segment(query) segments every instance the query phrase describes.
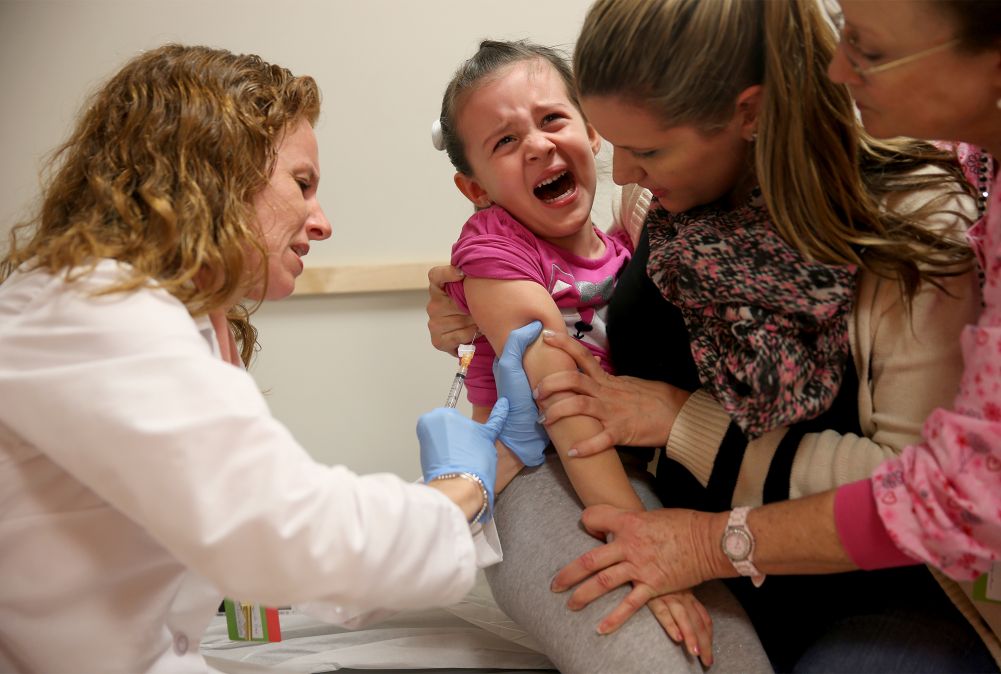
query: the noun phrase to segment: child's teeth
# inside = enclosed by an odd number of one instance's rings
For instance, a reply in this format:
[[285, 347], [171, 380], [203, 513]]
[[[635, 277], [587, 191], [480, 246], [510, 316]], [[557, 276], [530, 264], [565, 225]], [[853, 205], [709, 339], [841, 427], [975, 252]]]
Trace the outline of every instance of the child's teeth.
[[564, 171], [551, 177], [539, 183], [537, 187], [541, 187], [550, 184], [560, 178], [566, 173]]
[[545, 200], [546, 203], [553, 203], [565, 197], [571, 193], [573, 188], [571, 188], [562, 194], [557, 196], [550, 199]]

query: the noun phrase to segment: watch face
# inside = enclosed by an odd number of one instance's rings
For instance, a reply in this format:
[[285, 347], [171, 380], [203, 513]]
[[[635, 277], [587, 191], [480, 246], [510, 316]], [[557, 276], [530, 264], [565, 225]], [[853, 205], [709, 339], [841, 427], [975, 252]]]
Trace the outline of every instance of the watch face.
[[729, 529], [724, 537], [723, 546], [724, 552], [732, 561], [737, 562], [745, 560], [750, 555], [751, 543], [749, 536], [743, 531], [739, 529]]

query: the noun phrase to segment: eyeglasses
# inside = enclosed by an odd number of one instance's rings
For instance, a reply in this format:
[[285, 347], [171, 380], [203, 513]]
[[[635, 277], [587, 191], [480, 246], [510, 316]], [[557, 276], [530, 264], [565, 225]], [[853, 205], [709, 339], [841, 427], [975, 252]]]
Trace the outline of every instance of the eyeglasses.
[[960, 38], [955, 38], [950, 40], [909, 55], [883, 63], [862, 68], [851, 54], [858, 51], [853, 39], [845, 37], [841, 32], [841, 44], [845, 47], [844, 52], [845, 58], [852, 69], [863, 82], [867, 81], [869, 76], [887, 71], [921, 59], [925, 57], [945, 50], [959, 44]]

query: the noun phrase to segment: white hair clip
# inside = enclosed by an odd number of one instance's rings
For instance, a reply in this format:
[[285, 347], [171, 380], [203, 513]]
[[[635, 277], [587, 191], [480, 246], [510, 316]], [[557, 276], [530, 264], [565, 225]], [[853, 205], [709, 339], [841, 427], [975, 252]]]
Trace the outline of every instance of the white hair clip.
[[435, 119], [432, 124], [431, 131], [431, 137], [432, 143], [435, 149], [441, 151], [445, 149], [445, 141], [440, 119]]

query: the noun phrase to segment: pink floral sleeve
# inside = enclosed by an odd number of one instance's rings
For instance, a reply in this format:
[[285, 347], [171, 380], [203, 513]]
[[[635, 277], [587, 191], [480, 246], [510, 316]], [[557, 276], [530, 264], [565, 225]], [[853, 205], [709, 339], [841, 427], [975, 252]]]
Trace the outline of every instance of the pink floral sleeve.
[[963, 334], [964, 372], [953, 410], [934, 410], [923, 427], [924, 443], [905, 448], [900, 456], [883, 463], [872, 476], [872, 488], [879, 514], [891, 539], [901, 550], [939, 568], [958, 581], [976, 578], [1001, 556], [1001, 174], [991, 189], [986, 215], [974, 229], [972, 239], [984, 274], [984, 309], [977, 325], [968, 325]]

